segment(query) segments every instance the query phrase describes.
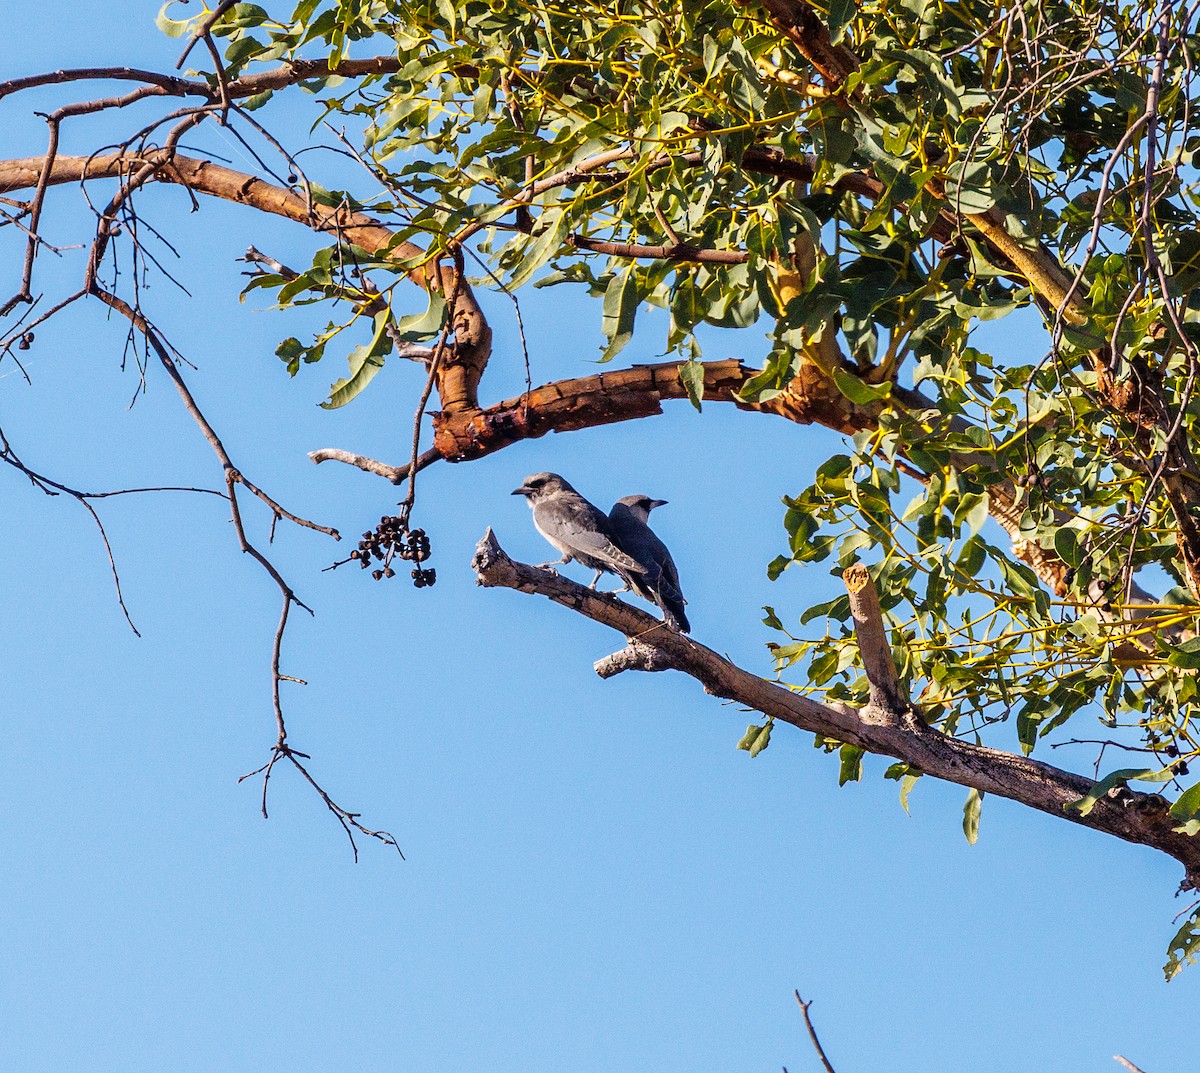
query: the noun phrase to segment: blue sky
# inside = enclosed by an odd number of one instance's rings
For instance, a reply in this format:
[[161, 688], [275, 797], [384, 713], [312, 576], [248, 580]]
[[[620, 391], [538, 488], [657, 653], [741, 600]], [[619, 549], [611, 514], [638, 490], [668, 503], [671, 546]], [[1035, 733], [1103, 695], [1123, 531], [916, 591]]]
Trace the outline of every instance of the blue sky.
[[[417, 519], [431, 535], [439, 582], [429, 591], [321, 568], [349, 550], [310, 532], [281, 528], [275, 558], [317, 617], [293, 619], [283, 669], [310, 682], [285, 693], [292, 741], [336, 798], [397, 835], [408, 860], [368, 842], [355, 866], [341, 830], [289, 772], [273, 781], [269, 823], [257, 815], [257, 786], [235, 780], [264, 761], [273, 738], [267, 661], [279, 603], [272, 583], [238, 549], [220, 501], [166, 493], [102, 503], [139, 639], [123, 624], [94, 527], [76, 503], [44, 497], [12, 470], [0, 471], [3, 508], [0, 833], [0, 1069], [19, 1071], [358, 1070], [625, 1073], [817, 1068], [790, 992], [801, 989], [839, 1073], [913, 1067], [928, 1073], [1109, 1070], [1120, 1052], [1151, 1073], [1191, 1069], [1178, 1037], [1194, 1011], [1200, 974], [1161, 982], [1180, 869], [1168, 859], [989, 797], [977, 846], [961, 836], [962, 790], [922, 780], [905, 815], [876, 760], [863, 783], [838, 790], [835, 763], [785, 727], [756, 760], [734, 748], [749, 718], [681, 676], [627, 674], [602, 683], [590, 669], [620, 638], [543, 600], [474, 586], [469, 553], [488, 524], [515, 557], [549, 557], [513, 489], [528, 471], [559, 470], [599, 504], [638, 491], [671, 501], [654, 519], [680, 565], [696, 638], [767, 674], [763, 603], [789, 621], [834, 584], [822, 564], [766, 581], [765, 564], [785, 547], [780, 496], [802, 489], [838, 437], [711, 404], [701, 416], [677, 402], [658, 419], [531, 441], [471, 465], [433, 467], [421, 478]], [[332, 445], [402, 462], [421, 371], [395, 362], [346, 410], [316, 407], [342, 368], [335, 354], [290, 382], [272, 351], [283, 336], [308, 332], [319, 318], [237, 304], [246, 245], [303, 264], [317, 244], [294, 226], [207, 201], [195, 215], [179, 189], [150, 190], [141, 209], [176, 241], [190, 298], [155, 280], [146, 303], [196, 369], [188, 381], [240, 467], [291, 509], [356, 535], [394, 507], [397, 491], [379, 479], [305, 458], [307, 450]], [[132, 409], [137, 370], [120, 370], [124, 329], [93, 304], [44, 326], [27, 358], [32, 384], [0, 365], [0, 424], [29, 466], [86, 489], [220, 481], [212, 454], [157, 370]], [[69, 17], [39, 25], [31, 4], [0, 39], [0, 78], [92, 63], [170, 68], [179, 50], [152, 27], [156, 4], [75, 0]], [[600, 345], [599, 309], [561, 288], [522, 296], [535, 382], [591, 372]], [[83, 96], [78, 86], [0, 100], [3, 156], [41, 153], [45, 127], [30, 112]], [[523, 381], [510, 305], [487, 304], [498, 337], [485, 399], [511, 395]], [[61, 189], [48, 210], [51, 241], [77, 243], [89, 233], [78, 190]], [[756, 331], [710, 335], [706, 356], [756, 358], [764, 343]], [[80, 251], [42, 261], [41, 284], [64, 291], [80, 276]], [[263, 113], [294, 148], [307, 139], [303, 111]], [[335, 157], [310, 154], [306, 167], [325, 186], [351, 180]], [[17, 286], [20, 243], [0, 231], [5, 295]], [[1041, 349], [1035, 329], [1015, 322], [1002, 330], [1014, 353]], [[653, 361], [662, 339], [639, 333], [627, 357]], [[80, 123], [65, 151], [92, 148]], [[267, 518], [249, 507], [251, 532], [265, 537]]]

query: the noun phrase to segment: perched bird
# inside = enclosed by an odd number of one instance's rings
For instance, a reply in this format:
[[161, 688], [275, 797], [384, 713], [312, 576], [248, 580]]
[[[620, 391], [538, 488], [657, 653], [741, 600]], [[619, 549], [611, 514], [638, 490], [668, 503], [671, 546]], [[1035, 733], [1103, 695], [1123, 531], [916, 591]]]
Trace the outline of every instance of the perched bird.
[[634, 591], [660, 608], [671, 625], [683, 632], [690, 632], [690, 626], [684, 610], [685, 600], [682, 594], [677, 569], [668, 549], [648, 525], [649, 511], [667, 503], [644, 495], [631, 495], [618, 500], [610, 511], [609, 519], [618, 546], [642, 566], [643, 573], [627, 575], [627, 581]]
[[561, 552], [562, 558], [541, 566], [552, 566], [574, 560], [596, 572], [589, 587], [594, 589], [603, 573], [607, 571], [618, 575], [627, 581], [642, 574], [645, 570], [638, 561], [617, 546], [608, 517], [582, 496], [562, 477], [553, 473], [544, 472], [531, 475], [511, 494], [525, 496], [532, 510], [535, 526], [551, 545]]

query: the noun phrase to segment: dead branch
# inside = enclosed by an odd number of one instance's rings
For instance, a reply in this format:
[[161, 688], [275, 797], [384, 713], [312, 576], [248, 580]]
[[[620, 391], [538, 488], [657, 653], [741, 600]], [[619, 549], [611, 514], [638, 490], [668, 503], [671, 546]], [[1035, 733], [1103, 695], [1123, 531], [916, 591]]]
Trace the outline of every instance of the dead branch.
[[834, 1068], [830, 1062], [820, 1042], [809, 1012], [812, 1000], [807, 1001], [802, 1000], [797, 989], [794, 996], [802, 1012], [810, 1039], [826, 1073], [835, 1073]]
[[876, 588], [867, 568], [861, 564], [855, 564], [842, 573], [847, 588], [858, 647], [869, 684], [869, 703], [863, 710], [863, 715], [879, 718], [886, 722], [899, 723], [911, 710], [897, 673], [894, 657], [888, 640]]
[[541, 595], [626, 636], [628, 645], [654, 650], [654, 657], [618, 657], [612, 669], [676, 670], [695, 678], [708, 694], [732, 701], [797, 728], [902, 761], [923, 774], [1013, 800], [1047, 814], [1162, 851], [1179, 861], [1185, 869], [1184, 887], [1200, 886], [1200, 838], [1180, 833], [1163, 797], [1122, 788], [1108, 792], [1085, 816], [1074, 806], [1092, 790], [1093, 780], [1034, 759], [948, 737], [913, 714], [894, 723], [880, 723], [863, 709], [843, 704], [824, 704], [746, 671], [704, 645], [663, 625], [659, 619], [622, 601], [612, 594], [597, 592], [550, 571], [510, 560], [489, 528], [477, 547], [472, 564], [481, 586], [511, 588], [524, 593]]
[[745, 251], [706, 249], [683, 242], [654, 246], [603, 241], [579, 235], [572, 235], [569, 242], [576, 248], [617, 257], [665, 260], [672, 261], [733, 265], [745, 263], [750, 257]]
[[[361, 455], [338, 449], [328, 448], [309, 452], [308, 456], [316, 465], [326, 461], [338, 461], [385, 478], [397, 486], [409, 477], [411, 464], [396, 466]], [[418, 456], [416, 468], [418, 472], [444, 457], [435, 449], [431, 448]]]

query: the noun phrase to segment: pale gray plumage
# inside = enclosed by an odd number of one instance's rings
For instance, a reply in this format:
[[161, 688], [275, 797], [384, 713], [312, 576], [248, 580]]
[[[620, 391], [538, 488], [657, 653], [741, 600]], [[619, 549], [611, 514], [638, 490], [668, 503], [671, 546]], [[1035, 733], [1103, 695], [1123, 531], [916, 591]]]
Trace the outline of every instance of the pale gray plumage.
[[691, 632], [684, 608], [686, 601], [682, 595], [678, 572], [668, 549], [648, 525], [649, 511], [666, 503], [643, 495], [634, 495], [619, 499], [610, 512], [609, 519], [618, 546], [643, 567], [642, 575], [629, 575], [628, 582], [634, 591], [660, 608], [669, 623], [683, 632]]
[[555, 473], [543, 472], [531, 475], [512, 494], [525, 496], [532, 510], [534, 523], [539, 532], [562, 554], [562, 559], [541, 566], [550, 566], [574, 560], [596, 572], [589, 587], [594, 589], [603, 573], [608, 571], [628, 581], [644, 572], [640, 563], [617, 546], [608, 517], [576, 491], [565, 479]]

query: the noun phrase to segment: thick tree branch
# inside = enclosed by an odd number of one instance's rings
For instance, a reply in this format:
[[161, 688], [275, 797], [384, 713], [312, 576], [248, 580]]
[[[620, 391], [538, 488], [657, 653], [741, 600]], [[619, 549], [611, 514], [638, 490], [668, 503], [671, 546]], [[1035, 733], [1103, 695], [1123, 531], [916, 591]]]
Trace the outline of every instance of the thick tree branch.
[[[486, 408], [478, 406], [478, 385], [490, 354], [491, 332], [473, 295], [464, 286], [458, 305], [455, 352], [439, 372], [438, 390], [443, 409], [434, 415], [434, 448], [421, 456], [419, 469], [443, 457], [456, 462], [482, 457], [522, 440], [539, 437], [551, 431], [572, 431], [661, 413], [661, 399], [688, 397], [676, 361], [551, 383]], [[409, 242], [396, 243], [391, 230], [362, 213], [311, 205], [302, 195], [247, 174], [184, 156], [113, 154], [95, 157], [55, 157], [45, 177], [46, 185], [128, 175], [131, 168], [150, 162], [157, 168], [153, 178], [286, 217], [321, 232], [331, 232], [363, 249], [417, 262], [409, 277], [423, 288], [443, 286], [447, 295], [454, 289], [452, 266], [426, 267], [422, 249]], [[750, 404], [737, 395], [756, 370], [730, 361], [705, 363], [704, 399], [735, 403], [739, 408], [775, 414], [800, 424], [816, 423], [849, 435], [875, 425], [883, 405], [858, 406], [840, 392], [826, 371], [814, 362], [803, 362], [785, 391], [765, 402]], [[1014, 549], [1055, 592], [1064, 593], [1066, 567], [1057, 556], [1021, 538], [1017, 489], [1007, 480], [989, 485], [990, 510], [1014, 539]], [[47, 164], [45, 157], [0, 161], [0, 194], [36, 186]], [[399, 483], [409, 477], [409, 465], [396, 466], [333, 448], [312, 452], [313, 461], [338, 460]], [[816, 158], [793, 162], [775, 152], [750, 150], [746, 155], [748, 166], [799, 180], [811, 175]], [[628, 155], [628, 149], [602, 154], [538, 184], [538, 188], [582, 179], [596, 168]], [[933, 403], [914, 392], [895, 389], [892, 397], [910, 408], [933, 408]], [[865, 185], [865, 193], [878, 193], [876, 180], [866, 176], [844, 176]]]
[[858, 60], [850, 50], [832, 43], [828, 31], [815, 10], [802, 0], [762, 0], [762, 5], [768, 12], [772, 21], [822, 76], [830, 88], [840, 86], [851, 73], [858, 69]]
[[704, 645], [664, 625], [658, 618], [618, 600], [614, 594], [596, 592], [550, 571], [510, 560], [490, 529], [478, 544], [472, 564], [481, 586], [511, 588], [524, 593], [542, 595], [624, 635], [635, 652], [650, 648], [654, 655], [618, 656], [601, 661], [597, 670], [615, 673], [620, 669], [674, 669], [695, 678], [709, 694], [739, 703], [780, 722], [907, 763], [914, 771], [1006, 798], [1046, 813], [1166, 853], [1184, 865], [1186, 888], [1200, 886], [1200, 839], [1178, 832], [1163, 797], [1118, 788], [1101, 797], [1085, 816], [1076, 806], [1093, 789], [1093, 780], [1030, 758], [954, 739], [925, 724], [914, 712], [894, 723], [880, 723], [862, 709], [842, 704], [823, 704], [746, 671]]
[[[431, 263], [426, 251], [410, 242], [396, 242], [392, 231], [362, 212], [313, 204], [300, 193], [213, 163], [159, 150], [141, 154], [119, 153], [93, 157], [55, 157], [48, 170], [43, 157], [0, 162], [0, 193], [37, 186], [40, 178], [46, 186], [109, 177], [124, 177], [134, 170], [151, 167], [155, 179], [287, 218], [361, 248], [368, 253], [416, 262], [407, 275], [421, 287], [448, 295], [455, 290], [455, 271], [452, 265]], [[491, 352], [491, 331], [475, 297], [464, 281], [460, 289], [454, 324], [456, 346], [439, 371], [437, 390], [445, 408], [466, 411], [477, 409], [477, 387]]]
[[847, 588], [858, 648], [869, 685], [869, 703], [862, 711], [864, 717], [869, 717], [893, 724], [900, 724], [911, 708], [898, 676], [892, 651], [888, 640], [877, 591], [867, 568], [861, 564], [855, 564], [842, 573]]

